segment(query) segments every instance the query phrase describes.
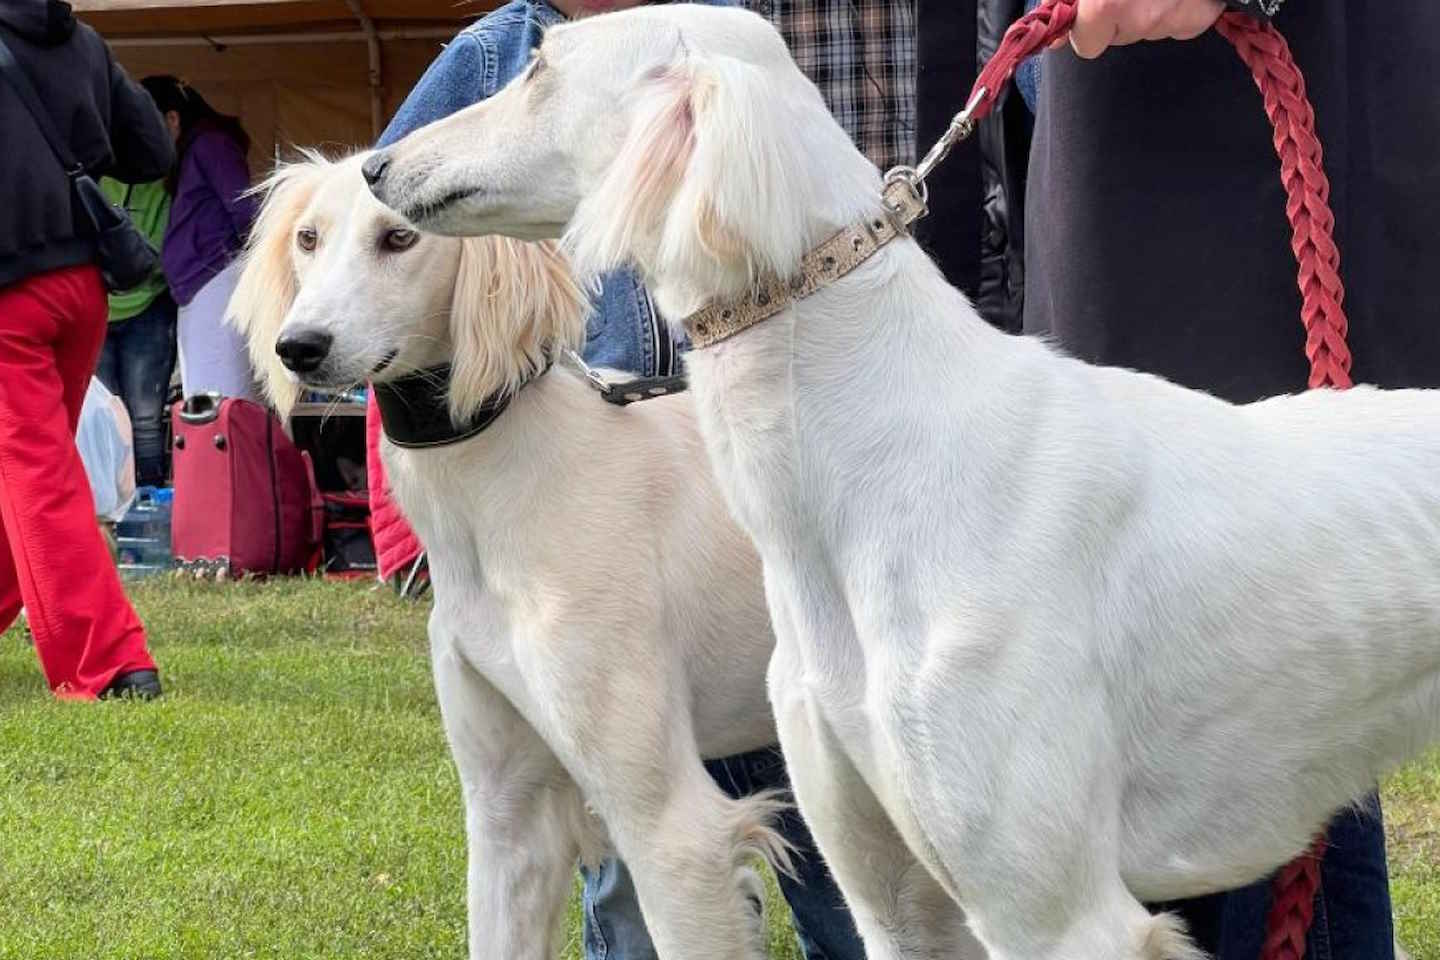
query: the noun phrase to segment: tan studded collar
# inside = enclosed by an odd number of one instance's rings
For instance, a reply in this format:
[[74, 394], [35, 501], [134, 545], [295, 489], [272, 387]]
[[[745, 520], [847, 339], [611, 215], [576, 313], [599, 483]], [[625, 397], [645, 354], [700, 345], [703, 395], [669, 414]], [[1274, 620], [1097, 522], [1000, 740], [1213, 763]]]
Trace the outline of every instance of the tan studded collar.
[[800, 270], [789, 278], [766, 277], [746, 296], [730, 300], [711, 302], [686, 318], [683, 323], [693, 349], [704, 349], [738, 334], [783, 311], [794, 302], [808, 297], [854, 270], [896, 237], [906, 233], [910, 225], [926, 213], [924, 193], [907, 177], [888, 178], [882, 197], [887, 214], [845, 227], [808, 253], [801, 261]]

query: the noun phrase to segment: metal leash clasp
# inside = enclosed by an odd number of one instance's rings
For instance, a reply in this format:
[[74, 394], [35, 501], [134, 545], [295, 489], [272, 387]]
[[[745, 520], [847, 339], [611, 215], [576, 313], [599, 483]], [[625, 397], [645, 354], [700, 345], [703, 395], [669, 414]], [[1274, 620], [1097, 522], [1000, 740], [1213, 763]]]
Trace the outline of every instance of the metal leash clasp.
[[566, 346], [563, 351], [564, 358], [572, 363], [592, 387], [603, 396], [607, 396], [611, 390], [611, 385], [600, 373], [585, 362], [578, 352]]
[[948, 128], [916, 166], [901, 165], [892, 168], [885, 174], [884, 182], [887, 187], [898, 182], [906, 183], [923, 208], [928, 202], [928, 177], [949, 154], [956, 144], [972, 135], [978, 122], [977, 114], [990, 95], [986, 87], [980, 86], [974, 89], [964, 108], [954, 116]]

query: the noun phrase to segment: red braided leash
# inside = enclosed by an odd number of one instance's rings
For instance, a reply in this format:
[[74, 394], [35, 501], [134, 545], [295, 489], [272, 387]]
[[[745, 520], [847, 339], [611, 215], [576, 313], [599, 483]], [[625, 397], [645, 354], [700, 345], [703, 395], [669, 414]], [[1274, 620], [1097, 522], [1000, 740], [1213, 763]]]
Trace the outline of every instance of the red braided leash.
[[1323, 168], [1321, 146], [1314, 128], [1314, 110], [1306, 95], [1305, 82], [1282, 35], [1271, 25], [1244, 14], [1225, 14], [1216, 25], [1217, 31], [1234, 45], [1242, 61], [1250, 68], [1263, 97], [1265, 110], [1274, 127], [1274, 145], [1281, 162], [1281, 175], [1287, 195], [1286, 213], [1292, 227], [1292, 249], [1299, 265], [1298, 283], [1302, 296], [1302, 321], [1306, 331], [1305, 351], [1311, 365], [1309, 387], [1351, 387], [1351, 355], [1346, 342], [1348, 323], [1343, 308], [1344, 288], [1339, 275], [1339, 252], [1333, 238], [1334, 216], [1328, 203], [1330, 185]]
[[[1339, 273], [1339, 251], [1333, 239], [1334, 217], [1328, 203], [1330, 186], [1322, 165], [1323, 152], [1314, 128], [1314, 111], [1306, 95], [1304, 79], [1282, 35], [1271, 24], [1241, 13], [1226, 13], [1216, 23], [1216, 30], [1233, 44], [1243, 62], [1251, 69], [1274, 130], [1274, 145], [1281, 162], [1281, 177], [1287, 196], [1286, 212], [1292, 227], [1292, 248], [1299, 266], [1298, 283], [1302, 297], [1301, 319], [1306, 332], [1305, 351], [1311, 366], [1309, 387], [1350, 387], [1351, 356], [1346, 341], [1348, 326], [1343, 307], [1344, 288]], [[1021, 62], [1066, 37], [1075, 20], [1077, 0], [1049, 0], [1014, 23], [977, 78], [966, 110], [951, 128], [956, 140], [964, 136], [995, 106]]]
[[1267, 918], [1267, 927], [1260, 960], [1305, 960], [1307, 935], [1313, 919], [1316, 895], [1321, 883], [1320, 870], [1327, 842], [1323, 836], [1316, 839], [1307, 852], [1281, 869], [1272, 883], [1272, 901]]
[[[1309, 387], [1350, 387], [1351, 356], [1346, 341], [1348, 325], [1343, 306], [1344, 289], [1339, 274], [1339, 251], [1333, 239], [1334, 217], [1328, 203], [1330, 184], [1323, 170], [1322, 149], [1314, 128], [1314, 111], [1306, 95], [1304, 79], [1283, 37], [1271, 24], [1243, 14], [1227, 13], [1216, 23], [1216, 30], [1234, 45], [1262, 93], [1265, 110], [1274, 128], [1274, 146], [1281, 163], [1281, 177], [1287, 197], [1286, 212], [1292, 228], [1292, 250], [1299, 266], [1298, 283], [1302, 298], [1301, 320], [1306, 333], [1305, 352], [1310, 364]], [[994, 108], [1021, 62], [1066, 37], [1075, 19], [1078, 0], [1049, 0], [1014, 23], [978, 76], [965, 110], [955, 120], [944, 138], [912, 173], [921, 182], [957, 140], [964, 138]], [[1262, 960], [1303, 960], [1320, 880], [1320, 864], [1327, 844], [1321, 836], [1306, 853], [1281, 869], [1274, 880]]]

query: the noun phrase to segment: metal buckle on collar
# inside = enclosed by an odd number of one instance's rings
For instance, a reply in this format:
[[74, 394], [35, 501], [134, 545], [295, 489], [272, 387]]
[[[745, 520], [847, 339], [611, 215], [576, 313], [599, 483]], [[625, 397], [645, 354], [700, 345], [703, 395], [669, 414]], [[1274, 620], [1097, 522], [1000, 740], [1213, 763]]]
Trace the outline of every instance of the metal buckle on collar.
[[575, 366], [592, 388], [596, 390], [605, 401], [618, 406], [625, 406], [640, 401], [682, 392], [688, 387], [688, 381], [683, 374], [664, 377], [637, 378], [613, 384], [591, 366], [573, 349], [566, 348], [563, 355]]

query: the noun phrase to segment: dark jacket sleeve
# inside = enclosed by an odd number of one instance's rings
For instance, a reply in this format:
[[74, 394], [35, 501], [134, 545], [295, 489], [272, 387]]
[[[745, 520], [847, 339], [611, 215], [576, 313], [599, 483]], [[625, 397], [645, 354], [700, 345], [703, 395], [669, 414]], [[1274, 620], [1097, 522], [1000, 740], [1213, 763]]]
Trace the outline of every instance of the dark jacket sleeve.
[[130, 78], [123, 68], [111, 60], [108, 65], [110, 73], [111, 123], [110, 136], [114, 158], [113, 167], [106, 173], [123, 182], [140, 184], [168, 175], [175, 160], [175, 145], [165, 121], [147, 92]]

